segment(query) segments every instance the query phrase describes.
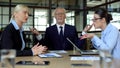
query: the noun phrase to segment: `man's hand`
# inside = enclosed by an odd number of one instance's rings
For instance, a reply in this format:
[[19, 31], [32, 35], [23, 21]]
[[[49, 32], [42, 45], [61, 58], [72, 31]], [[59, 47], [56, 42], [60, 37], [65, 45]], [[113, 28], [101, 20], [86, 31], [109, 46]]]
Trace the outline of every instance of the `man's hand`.
[[29, 28], [32, 33], [38, 35], [40, 34], [36, 28]]

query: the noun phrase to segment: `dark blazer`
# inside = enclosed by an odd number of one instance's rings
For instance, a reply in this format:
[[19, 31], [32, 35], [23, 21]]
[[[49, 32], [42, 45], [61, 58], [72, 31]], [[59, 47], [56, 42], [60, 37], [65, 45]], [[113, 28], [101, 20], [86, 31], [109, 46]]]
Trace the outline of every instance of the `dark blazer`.
[[23, 50], [21, 51], [22, 44], [22, 40], [21, 39], [19, 30], [16, 30], [11, 22], [5, 29], [2, 33], [1, 42], [1, 47], [0, 48], [3, 49], [15, 49], [16, 51], [16, 55], [19, 56], [27, 56], [32, 55], [32, 50], [31, 49], [27, 50]]
[[73, 48], [73, 46], [71, 44], [66, 38], [68, 38], [80, 48], [81, 48], [84, 42], [84, 40], [79, 41], [81, 40], [79, 39], [76, 31], [76, 28], [73, 26], [65, 24], [64, 37], [64, 43], [65, 43], [64, 47], [61, 46], [60, 39], [57, 28], [57, 26], [55, 25], [52, 26], [47, 28], [45, 33], [44, 44], [42, 45], [45, 45], [49, 48], [47, 49], [54, 50], [72, 50]]

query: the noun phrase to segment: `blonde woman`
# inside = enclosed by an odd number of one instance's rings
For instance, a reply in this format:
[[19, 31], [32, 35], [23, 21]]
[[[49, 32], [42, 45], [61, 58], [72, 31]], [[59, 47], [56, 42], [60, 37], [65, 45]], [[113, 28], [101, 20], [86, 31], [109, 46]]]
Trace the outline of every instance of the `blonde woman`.
[[2, 34], [1, 43], [1, 49], [15, 49], [16, 51], [16, 55], [19, 56], [28, 56], [37, 55], [42, 53], [46, 51], [47, 49], [46, 47], [41, 45], [39, 47], [39, 44], [37, 44], [33, 47], [31, 49], [27, 49], [26, 51], [25, 46], [25, 42], [23, 36], [23, 27], [22, 29], [23, 24], [27, 22], [28, 18], [29, 10], [27, 6], [23, 5], [19, 4], [21, 5], [17, 5], [14, 9], [11, 20], [10, 19], [10, 24], [6, 27]]

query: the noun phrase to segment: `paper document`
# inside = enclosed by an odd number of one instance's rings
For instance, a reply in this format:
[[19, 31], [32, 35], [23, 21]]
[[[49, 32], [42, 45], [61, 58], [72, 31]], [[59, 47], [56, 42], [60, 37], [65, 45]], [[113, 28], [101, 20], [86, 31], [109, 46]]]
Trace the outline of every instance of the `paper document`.
[[41, 54], [38, 56], [44, 58], [51, 57], [62, 57], [62, 56], [56, 53], [47, 53], [43, 54]]
[[62, 53], [60, 54], [64, 53], [67, 53], [67, 51], [63, 50], [53, 50], [48, 52], [53, 53]]
[[81, 57], [78, 56], [76, 57], [71, 57], [70, 60], [100, 60], [100, 57], [96, 56], [79, 56]]

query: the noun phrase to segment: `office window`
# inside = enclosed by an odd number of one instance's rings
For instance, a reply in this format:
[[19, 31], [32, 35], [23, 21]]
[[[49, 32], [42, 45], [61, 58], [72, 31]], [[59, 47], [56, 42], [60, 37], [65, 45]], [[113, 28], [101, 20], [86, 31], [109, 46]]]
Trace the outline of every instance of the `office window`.
[[0, 29], [4, 29], [6, 26], [7, 25], [9, 24], [9, 8], [7, 7], [0, 7]]
[[7, 7], [2, 7], [2, 9], [3, 13], [2, 11], [3, 16], [2, 16], [4, 20], [3, 20], [2, 24], [3, 22], [3, 27], [5, 27], [7, 23], [8, 25], [9, 23], [9, 8]]
[[[2, 18], [1, 15], [2, 17], [1, 8], [0, 6], [0, 25], [1, 25], [2, 25], [1, 23], [2, 21], [1, 22]], [[0, 31], [1, 30], [1, 26], [0, 27]]]
[[0, 15], [2, 14], [1, 11], [2, 11], [1, 8], [3, 7], [0, 7]]
[[9, 15], [4, 15], [3, 17], [4, 21], [3, 19], [3, 26], [4, 24], [3, 28], [6, 24], [7, 26], [10, 22], [9, 19]]
[[110, 13], [112, 14], [113, 20], [110, 22], [119, 29], [120, 29], [120, 13], [114, 12]]
[[75, 22], [74, 16], [75, 18], [74, 14], [75, 15], [74, 11], [70, 11], [66, 13], [66, 23], [70, 25], [75, 25], [74, 21]]
[[120, 29], [120, 2], [116, 2], [108, 5], [108, 10], [111, 15], [112, 15], [113, 19], [111, 23], [119, 29]]
[[9, 14], [9, 7], [3, 7], [3, 14]]
[[48, 18], [48, 11], [45, 9], [35, 9], [35, 18], [34, 16], [35, 20], [34, 18], [35, 22], [34, 20], [34, 26], [37, 30], [41, 31], [45, 31], [47, 26], [48, 26], [48, 22], [47, 24]]

